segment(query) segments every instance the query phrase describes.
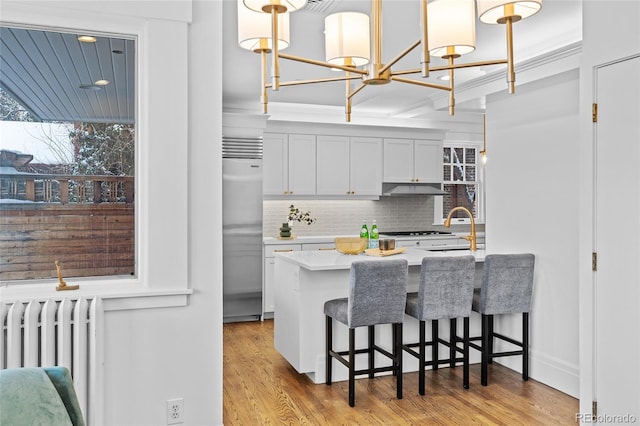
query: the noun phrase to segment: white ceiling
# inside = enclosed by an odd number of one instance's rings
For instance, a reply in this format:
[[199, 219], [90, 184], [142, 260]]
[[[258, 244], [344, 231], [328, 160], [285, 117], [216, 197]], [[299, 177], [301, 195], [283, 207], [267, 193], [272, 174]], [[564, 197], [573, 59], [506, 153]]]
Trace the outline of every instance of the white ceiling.
[[[541, 12], [514, 25], [515, 62], [517, 70], [518, 63], [581, 40], [581, 0], [545, 0]], [[261, 112], [260, 95], [260, 55], [240, 48], [237, 43], [237, 21], [236, 0], [224, 0], [224, 60], [223, 93], [225, 109]], [[446, 92], [397, 82], [379, 86], [367, 86], [353, 98], [352, 116], [363, 115], [404, 119], [429, 117], [447, 112], [434, 111], [434, 105], [446, 110], [446, 102], [437, 102], [447, 96]], [[324, 16], [340, 11], [358, 11], [370, 14], [370, 0], [321, 0], [307, 7], [313, 9], [294, 12], [291, 16], [291, 44], [285, 53], [324, 61]], [[416, 0], [384, 0], [383, 5], [382, 24], [383, 44], [382, 49], [383, 61], [388, 61], [419, 39], [419, 20], [420, 2]], [[297, 86], [283, 87], [277, 92], [269, 90], [269, 103], [271, 110], [285, 104], [291, 110], [308, 104], [344, 110], [345, 82], [333, 82]], [[457, 59], [457, 63], [482, 61], [506, 58], [505, 26], [478, 23], [476, 25], [476, 51]], [[333, 77], [341, 74], [325, 68], [281, 59], [281, 81], [301, 80], [313, 78]], [[456, 71], [456, 87], [464, 87], [464, 82], [496, 73], [505, 74], [506, 64], [472, 69], [465, 75], [463, 71]], [[393, 66], [393, 71], [419, 68], [419, 47]], [[456, 113], [477, 112], [484, 110], [484, 98], [477, 97], [456, 105]], [[429, 80], [439, 84], [447, 84], [435, 78], [441, 74], [433, 73]], [[439, 58], [433, 58], [432, 66], [445, 65]], [[421, 80], [418, 74], [405, 77]], [[356, 79], [351, 88], [361, 84]]]
[[[135, 40], [98, 36], [96, 43], [80, 43], [76, 34], [1, 26], [0, 31], [0, 85], [39, 119], [45, 121], [71, 121], [125, 123], [130, 124], [135, 121]], [[95, 87], [94, 82], [101, 79], [109, 80], [109, 85]]]
[[[74, 34], [3, 28], [0, 47], [0, 84], [18, 98], [42, 120], [81, 120], [89, 122], [134, 122], [135, 62], [134, 41], [99, 37], [97, 43], [79, 43]], [[516, 69], [520, 63], [581, 40], [581, 0], [544, 0], [542, 11], [532, 17], [514, 24], [514, 34]], [[260, 55], [241, 49], [237, 43], [237, 0], [224, 0], [223, 100], [226, 111], [261, 112], [260, 95]], [[411, 119], [446, 117], [446, 92], [397, 82], [379, 86], [368, 86], [353, 98], [353, 119], [357, 122], [360, 117]], [[291, 14], [291, 45], [285, 53], [324, 61], [324, 16], [340, 11], [358, 11], [370, 14], [370, 0], [314, 0], [307, 8]], [[335, 111], [342, 121], [344, 106], [345, 82], [334, 82], [281, 88], [278, 92], [269, 91], [269, 112], [279, 108], [300, 115], [303, 111]], [[419, 0], [383, 0], [383, 60], [388, 61], [419, 39]], [[500, 65], [469, 70], [468, 76], [462, 70], [456, 71], [457, 117], [484, 111], [484, 96], [463, 96], [464, 87], [493, 75], [503, 80], [506, 66]], [[461, 58], [457, 62], [471, 62], [506, 58], [505, 26], [481, 24], [476, 25], [477, 50]], [[281, 59], [281, 81], [340, 76], [340, 73], [320, 67]], [[393, 71], [419, 68], [419, 49], [415, 49], [393, 67]], [[92, 83], [99, 78], [105, 78], [112, 83], [97, 91], [80, 89], [80, 85]], [[436, 72], [429, 79], [442, 85]], [[442, 61], [433, 58], [432, 66], [442, 65]], [[406, 77], [420, 80], [419, 74]], [[351, 88], [360, 85], [357, 79]]]

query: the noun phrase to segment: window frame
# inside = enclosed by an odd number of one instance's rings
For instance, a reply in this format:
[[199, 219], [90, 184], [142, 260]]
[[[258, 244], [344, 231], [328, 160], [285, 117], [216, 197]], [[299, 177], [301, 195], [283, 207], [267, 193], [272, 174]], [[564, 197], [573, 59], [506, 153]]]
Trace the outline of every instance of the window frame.
[[[474, 220], [476, 224], [484, 224], [485, 220], [485, 188], [484, 165], [482, 162], [480, 152], [482, 149], [482, 142], [466, 141], [443, 141], [443, 147], [442, 154], [444, 157], [444, 149], [448, 148], [452, 149], [459, 148], [465, 149], [472, 148], [476, 150], [475, 160], [476, 174], [476, 182], [475, 180], [477, 198], [476, 213]], [[443, 201], [444, 197], [436, 197], [434, 204], [434, 225], [444, 225], [444, 220]], [[470, 219], [466, 217], [457, 219], [451, 224], [470, 224]], [[469, 182], [461, 181], [447, 181], [443, 179], [443, 186], [446, 184], [469, 184]], [[443, 160], [441, 176], [444, 176], [444, 168], [445, 164]]]
[[[102, 296], [105, 310], [119, 310], [188, 305], [188, 296], [193, 293], [188, 284], [188, 200], [187, 196], [188, 172], [187, 156], [188, 136], [188, 19], [190, 14], [183, 14], [183, 21], [142, 16], [137, 17], [96, 14], [97, 5], [86, 5], [87, 11], [70, 10], [48, 5], [26, 5], [9, 1], [3, 7], [2, 25], [77, 32], [89, 29], [94, 33], [136, 38], [136, 165], [135, 186], [136, 190], [135, 227], [137, 274], [133, 277], [97, 277], [64, 279], [70, 284], [79, 284], [81, 289], [70, 292], [55, 292], [56, 279], [0, 282], [0, 298], [3, 304], [21, 300], [40, 300]], [[173, 179], [167, 179], [160, 165], [170, 160], [175, 162]], [[163, 203], [162, 194], [173, 189], [178, 194], [173, 203]], [[165, 88], [167, 68], [177, 80], [171, 88]], [[162, 108], [169, 99], [176, 109]], [[176, 52], [174, 57], [165, 56], [166, 50]], [[170, 8], [165, 11], [168, 15], [177, 11]], [[162, 125], [170, 120], [173, 124], [169, 127]], [[175, 224], [167, 228], [166, 223]]]

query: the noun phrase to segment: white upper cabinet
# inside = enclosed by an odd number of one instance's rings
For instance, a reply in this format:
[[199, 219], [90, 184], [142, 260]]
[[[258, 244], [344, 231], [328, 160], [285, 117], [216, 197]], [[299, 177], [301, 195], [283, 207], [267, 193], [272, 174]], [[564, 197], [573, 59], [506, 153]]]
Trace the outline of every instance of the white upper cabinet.
[[263, 141], [263, 168], [264, 172], [263, 181], [263, 189], [264, 195], [273, 196], [307, 195], [315, 195], [316, 191], [316, 136], [312, 135], [269, 133], [265, 133]]
[[414, 140], [414, 175], [417, 182], [433, 183], [442, 182], [443, 176], [443, 168], [442, 164], [443, 154], [443, 145], [441, 141], [425, 140]]
[[289, 134], [289, 195], [312, 195], [316, 194], [316, 135]]
[[378, 138], [364, 137], [351, 137], [350, 175], [350, 179], [352, 195], [369, 195], [380, 196], [382, 189], [382, 140]]
[[265, 133], [263, 137], [263, 195], [284, 195], [288, 193], [288, 135], [284, 134], [269, 133]]
[[434, 183], [442, 181], [442, 142], [434, 140], [421, 140], [384, 138], [384, 162], [383, 181], [394, 183]]
[[349, 195], [351, 190], [350, 185], [350, 144], [349, 137], [343, 136], [317, 136], [317, 195]]
[[333, 196], [379, 196], [381, 192], [382, 141], [378, 138], [338, 136], [317, 136], [317, 194]]

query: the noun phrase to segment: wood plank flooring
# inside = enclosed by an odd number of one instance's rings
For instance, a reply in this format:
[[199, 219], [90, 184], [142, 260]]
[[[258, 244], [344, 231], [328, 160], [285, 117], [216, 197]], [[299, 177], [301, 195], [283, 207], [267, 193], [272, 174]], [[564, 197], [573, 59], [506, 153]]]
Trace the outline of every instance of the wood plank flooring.
[[[349, 408], [347, 382], [338, 382], [331, 385], [315, 384], [304, 375], [297, 373], [273, 347], [273, 320], [224, 324], [224, 425], [231, 425], [510, 425], [574, 425], [579, 406], [576, 399], [533, 380], [524, 382], [518, 373], [494, 363], [489, 370], [489, 386], [481, 387], [479, 379], [479, 365], [471, 365], [470, 390], [462, 389], [462, 368], [444, 368], [426, 373], [426, 396], [420, 396], [417, 391], [417, 373], [404, 373], [404, 399], [398, 400], [395, 396], [395, 381], [392, 376], [378, 377], [372, 380], [365, 378], [356, 380], [356, 407]], [[337, 363], [334, 368], [345, 368]]]

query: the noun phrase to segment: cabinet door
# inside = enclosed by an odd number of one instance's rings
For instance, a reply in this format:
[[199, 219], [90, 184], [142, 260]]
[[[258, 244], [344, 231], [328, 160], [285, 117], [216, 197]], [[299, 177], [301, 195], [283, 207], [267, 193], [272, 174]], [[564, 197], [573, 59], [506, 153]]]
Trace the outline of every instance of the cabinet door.
[[414, 145], [413, 140], [407, 139], [384, 139], [384, 155], [383, 182], [412, 182], [414, 177], [413, 169], [414, 157]]
[[274, 290], [274, 273], [275, 259], [274, 257], [264, 258], [264, 271], [263, 294], [263, 314], [267, 312], [274, 312], [275, 303]]
[[414, 176], [417, 182], [431, 183], [438, 182], [442, 182], [442, 161], [443, 153], [442, 142], [430, 140], [414, 140]]
[[350, 157], [350, 190], [353, 195], [381, 195], [382, 187], [382, 141], [378, 138], [352, 137], [350, 141], [351, 154]]
[[279, 252], [283, 252], [300, 251], [302, 246], [299, 244], [288, 244], [284, 245], [276, 244], [264, 245], [263, 269], [263, 293], [262, 297], [263, 301], [263, 314], [265, 313], [274, 312], [275, 298], [275, 287], [274, 274], [275, 258], [274, 253]]
[[349, 138], [344, 136], [317, 136], [317, 195], [346, 195], [350, 194], [349, 173], [349, 167], [350, 145]]
[[288, 143], [286, 134], [265, 133], [263, 140], [263, 195], [284, 195], [288, 193]]
[[315, 195], [316, 191], [316, 137], [313, 135], [305, 135], [291, 134], [289, 137], [288, 164], [289, 162], [289, 184], [288, 186], [290, 195]]

